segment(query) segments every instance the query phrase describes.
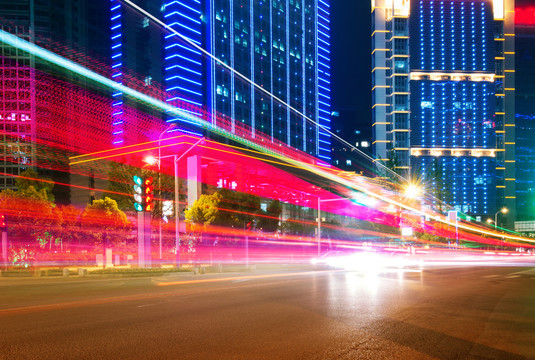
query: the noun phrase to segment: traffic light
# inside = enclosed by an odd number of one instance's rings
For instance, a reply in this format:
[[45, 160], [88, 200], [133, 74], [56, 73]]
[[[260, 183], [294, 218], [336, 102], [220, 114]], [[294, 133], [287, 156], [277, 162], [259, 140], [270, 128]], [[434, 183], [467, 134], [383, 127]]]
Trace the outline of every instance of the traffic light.
[[3, 232], [7, 231], [7, 227], [6, 218], [4, 214], [0, 214], [0, 232]]
[[153, 193], [154, 189], [153, 184], [153, 177], [149, 177], [145, 179], [144, 183], [145, 203], [144, 210], [148, 212], [152, 211], [153, 207], [153, 200], [154, 196]]
[[135, 210], [139, 212], [143, 211], [143, 197], [144, 193], [143, 188], [143, 181], [141, 177], [137, 176], [133, 176], [134, 184], [134, 206]]
[[154, 206], [153, 202], [154, 198], [153, 192], [154, 190], [153, 181], [153, 177], [149, 177], [145, 179], [138, 176], [133, 176], [134, 184], [134, 206], [136, 211], [140, 212], [144, 211], [149, 212], [153, 210]]

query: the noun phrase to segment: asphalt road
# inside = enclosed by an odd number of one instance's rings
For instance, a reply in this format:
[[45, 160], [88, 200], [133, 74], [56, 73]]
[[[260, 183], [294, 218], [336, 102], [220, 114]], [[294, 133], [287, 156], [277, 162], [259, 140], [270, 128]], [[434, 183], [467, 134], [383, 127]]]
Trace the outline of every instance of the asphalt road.
[[0, 278], [0, 359], [346, 359], [535, 359], [535, 270], [525, 264], [517, 267], [461, 266], [430, 267], [415, 272], [371, 274], [341, 271], [306, 271], [302, 269], [283, 269], [260, 270], [250, 273], [234, 273], [133, 278], [34, 278], [22, 279]]

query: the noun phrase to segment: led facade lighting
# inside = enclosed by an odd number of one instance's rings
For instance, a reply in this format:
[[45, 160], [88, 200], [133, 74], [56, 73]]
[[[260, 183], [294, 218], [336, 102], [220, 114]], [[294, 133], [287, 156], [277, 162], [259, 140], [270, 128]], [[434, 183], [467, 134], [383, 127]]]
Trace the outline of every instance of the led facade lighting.
[[[472, 214], [491, 215], [506, 197], [495, 189], [507, 178], [514, 178], [514, 165], [508, 164], [507, 159], [515, 154], [508, 146], [514, 133], [506, 127], [514, 126], [510, 118], [511, 110], [509, 90], [514, 91], [514, 79], [507, 80], [510, 63], [506, 63], [506, 52], [514, 53], [511, 43], [504, 34], [515, 32], [507, 29], [511, 22], [507, 17], [512, 4], [509, 0], [486, 1], [482, 0], [429, 1], [425, 0], [400, 1], [390, 0], [374, 0], [372, 12], [374, 27], [372, 35], [373, 50], [373, 129], [374, 145], [372, 150], [377, 158], [384, 159], [396, 158], [399, 170], [421, 174], [456, 210]], [[508, 175], [496, 172], [503, 163]]]
[[[196, 106], [206, 107], [211, 112], [210, 121], [217, 122], [216, 113], [227, 115], [231, 120], [249, 126], [253, 135], [260, 132], [327, 161], [331, 160], [330, 115], [331, 110], [330, 79], [330, 6], [328, 0], [279, 1], [275, 0], [254, 1], [248, 0], [213, 0], [177, 1], [167, 0], [163, 7], [163, 19], [167, 25], [196, 44], [208, 49], [216, 59], [207, 57], [175, 34], [169, 32], [165, 36], [165, 83], [170, 95], [168, 101], [181, 100]], [[228, 69], [221, 65], [220, 60], [273, 95], [263, 93]], [[300, 110], [302, 114], [297, 113], [275, 98], [276, 97]], [[172, 116], [168, 121], [187, 123], [186, 119]], [[320, 126], [309, 123], [303, 114], [317, 122]]]
[[[110, 0], [110, 25], [111, 47], [111, 78], [117, 83], [122, 84], [123, 74], [123, 16], [123, 6], [120, 0]], [[118, 91], [114, 91], [112, 94], [113, 99], [112, 106], [112, 141], [115, 146], [121, 146], [124, 142], [123, 133], [124, 135], [124, 121], [123, 98], [122, 92]]]

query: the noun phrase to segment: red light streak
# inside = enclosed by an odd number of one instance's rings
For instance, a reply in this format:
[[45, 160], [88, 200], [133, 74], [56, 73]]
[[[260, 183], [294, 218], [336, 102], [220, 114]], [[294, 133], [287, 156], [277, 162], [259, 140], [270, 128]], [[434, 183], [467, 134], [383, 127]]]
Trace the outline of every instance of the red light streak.
[[[37, 115], [40, 120], [36, 138], [30, 140], [37, 145], [37, 156], [34, 165], [41, 168], [59, 170], [118, 182], [122, 180], [110, 178], [107, 171], [111, 160], [141, 168], [141, 160], [132, 155], [158, 150], [157, 144], [154, 140], [167, 124], [132, 107], [123, 104], [125, 124], [125, 147], [110, 150], [112, 101], [99, 93], [70, 84], [54, 77], [36, 72], [36, 95], [39, 100]], [[302, 208], [317, 209], [317, 199], [331, 198], [335, 195], [312, 184], [311, 178], [321, 175], [321, 182], [330, 186], [340, 179], [355, 183], [364, 192], [382, 194], [383, 186], [370, 180], [358, 182], [363, 179], [328, 166], [322, 162], [258, 132], [253, 132], [251, 128], [220, 115], [213, 118], [210, 112], [181, 101], [174, 101], [175, 106], [200, 114], [202, 119], [214, 122], [227, 131], [233, 130], [236, 135], [267, 147], [274, 154], [270, 156], [209, 140], [198, 146], [198, 154], [209, 160], [201, 165], [222, 177], [229, 177], [238, 169], [248, 176], [246, 180], [237, 183], [237, 190], [268, 199], [279, 199]], [[384, 213], [374, 208], [356, 204], [346, 199], [335, 203], [326, 203], [321, 206], [324, 213], [339, 214], [355, 220], [364, 220], [387, 226], [381, 232], [322, 224], [322, 229], [342, 232], [322, 241], [322, 248], [336, 247], [353, 248], [360, 245], [364, 237], [376, 238], [380, 241], [397, 239], [401, 216]], [[239, 229], [209, 227], [198, 234], [183, 234], [186, 242], [196, 236], [223, 237], [220, 242], [243, 242], [245, 236], [251, 237], [250, 243], [257, 247], [266, 246], [274, 249], [251, 249], [251, 256], [261, 260], [293, 256], [301, 250], [303, 256], [313, 256], [317, 237], [282, 234], [277, 235]], [[20, 216], [19, 227], [25, 226], [35, 233], [47, 229], [58, 233], [62, 228], [56, 222], [61, 210], [40, 211], [40, 203], [22, 200], [1, 205], [6, 214]], [[435, 234], [452, 242], [459, 236], [462, 240], [494, 246], [504, 245], [500, 239], [486, 238], [474, 232], [481, 232], [494, 237], [505, 236], [495, 231], [484, 231], [462, 222], [457, 232], [453, 224], [443, 223], [439, 226], [420, 224], [418, 216], [407, 215], [403, 218], [417, 231]], [[74, 232], [86, 236], [103, 226], [113, 227], [120, 224], [101, 214], [95, 213], [90, 216], [81, 217]], [[198, 138], [191, 136], [179, 135], [164, 138], [161, 148], [167, 154], [175, 154], [194, 143]], [[126, 73], [124, 83], [157, 99], [166, 99], [168, 95], [160, 85], [148, 87], [132, 74]], [[230, 257], [203, 244], [195, 244], [197, 255], [183, 254], [194, 259], [211, 257], [215, 251], [217, 260], [226, 261]], [[105, 68], [61, 45], [55, 50], [102, 72], [106, 72]], [[123, 235], [126, 248], [135, 256], [135, 250], [131, 249], [134, 235], [116, 230], [107, 230], [107, 234], [115, 236]], [[173, 224], [163, 226], [168, 240], [166, 257], [172, 260]], [[442, 242], [412, 238], [403, 240], [426, 245], [449, 246]], [[308, 219], [287, 219], [286, 221], [314, 228], [318, 224]], [[49, 183], [100, 192], [112, 191], [44, 180]], [[218, 177], [210, 174], [201, 178], [204, 185], [217, 186]], [[243, 248], [228, 245], [224, 249], [229, 251], [243, 261]], [[306, 170], [307, 174], [298, 176], [287, 173], [271, 165], [292, 169]], [[81, 249], [95, 256], [94, 243], [81, 241]], [[270, 217], [249, 212], [221, 208], [220, 210], [260, 217]], [[523, 243], [508, 241], [505, 246], [534, 247]], [[162, 172], [171, 176], [172, 166], [162, 166]], [[75, 169], [69, 167], [65, 161], [69, 156]], [[391, 200], [397, 203], [396, 193], [392, 190]], [[75, 244], [67, 242], [66, 247], [75, 249]], [[346, 184], [339, 181], [338, 187], [343, 189]], [[292, 164], [287, 158], [299, 161]], [[517, 18], [526, 14], [519, 11]], [[131, 195], [121, 192], [112, 192], [122, 195]], [[399, 203], [410, 208], [411, 204]], [[324, 175], [333, 175], [335, 180]], [[9, 174], [0, 174], [4, 176], [16, 176]], [[45, 256], [42, 248], [40, 256]]]

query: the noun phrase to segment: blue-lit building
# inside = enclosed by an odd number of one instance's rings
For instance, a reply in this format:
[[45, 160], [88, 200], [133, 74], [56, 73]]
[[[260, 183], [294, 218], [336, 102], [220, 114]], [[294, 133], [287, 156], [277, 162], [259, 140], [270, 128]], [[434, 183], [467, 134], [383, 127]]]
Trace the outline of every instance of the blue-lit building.
[[[134, 10], [128, 5], [119, 0], [110, 0], [109, 18], [109, 40], [111, 64], [111, 78], [119, 83], [129, 86], [129, 78], [133, 77], [143, 81], [147, 86], [153, 83], [162, 84], [163, 78], [163, 64], [162, 60], [163, 52], [163, 42], [161, 29], [155, 26], [148, 18]], [[112, 141], [115, 146], [124, 146], [124, 137], [125, 115], [124, 102], [129, 100], [123, 98], [123, 93], [115, 91], [112, 95], [113, 99], [112, 120]], [[160, 16], [161, 0], [135, 0], [136, 5], [157, 16]], [[132, 102], [129, 106], [138, 106]]]
[[399, 171], [407, 175], [422, 177], [431, 191], [458, 210], [471, 215], [494, 215], [498, 207], [505, 206], [510, 210], [509, 220], [514, 218], [515, 196], [514, 37], [513, 0], [451, 0], [447, 1], [427, 0], [374, 0], [372, 4], [373, 36], [373, 151], [377, 158], [385, 161], [394, 158]]
[[[529, 1], [517, 2], [517, 20], [515, 36], [515, 45], [516, 51], [515, 66], [518, 77], [515, 95], [516, 95], [516, 175], [517, 209], [518, 214], [517, 221], [529, 221], [533, 226], [535, 218], [535, 95], [535, 17]], [[526, 14], [531, 12], [532, 17], [518, 16], [522, 11]]]
[[[167, 24], [194, 43], [212, 54], [214, 58], [207, 57], [199, 50], [187, 44], [175, 34], [167, 33], [164, 40], [165, 56], [164, 74], [166, 88], [173, 94], [168, 101], [178, 99], [202, 107], [212, 114], [211, 121], [217, 121], [217, 114], [223, 114], [235, 122], [249, 126], [253, 135], [259, 132], [327, 161], [331, 161], [331, 140], [329, 135], [305, 118], [307, 117], [330, 130], [330, 13], [328, 0], [271, 0], [263, 1], [241, 0], [204, 0], [184, 1], [166, 0], [162, 7], [162, 17]], [[262, 92], [249, 82], [220, 64], [220, 61], [274, 96]], [[277, 98], [290, 105], [296, 112], [280, 102]], [[177, 118], [168, 121], [183, 121]]]

